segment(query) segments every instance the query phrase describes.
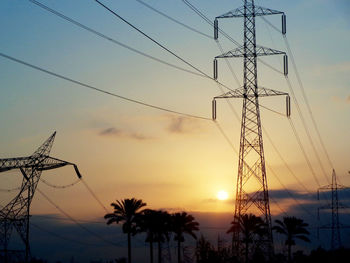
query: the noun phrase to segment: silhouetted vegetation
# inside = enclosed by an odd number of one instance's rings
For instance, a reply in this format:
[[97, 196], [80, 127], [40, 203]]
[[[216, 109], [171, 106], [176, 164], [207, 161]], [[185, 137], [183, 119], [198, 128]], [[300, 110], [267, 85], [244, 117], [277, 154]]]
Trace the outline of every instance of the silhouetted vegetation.
[[[128, 262], [131, 263], [131, 236], [143, 233], [145, 234], [145, 242], [149, 243], [149, 259], [151, 263], [154, 263], [154, 243], [157, 244], [158, 257], [156, 262], [161, 263], [163, 259], [162, 256], [162, 243], [168, 242], [173, 239], [176, 243], [177, 257], [177, 263], [193, 262], [200, 263], [253, 263], [257, 262], [261, 263], [265, 262], [278, 263], [304, 263], [347, 262], [346, 258], [350, 258], [350, 250], [345, 248], [334, 251], [327, 251], [321, 248], [314, 250], [307, 256], [301, 249], [292, 254], [292, 248], [296, 243], [297, 239], [307, 242], [311, 242], [308, 237], [309, 233], [307, 229], [308, 224], [301, 219], [294, 217], [285, 217], [281, 220], [275, 220], [276, 225], [272, 228], [276, 233], [286, 236], [285, 244], [287, 247], [287, 255], [281, 254], [276, 254], [270, 259], [265, 258], [263, 242], [266, 235], [266, 225], [262, 219], [252, 214], [245, 214], [240, 217], [238, 221], [233, 221], [227, 233], [235, 233], [239, 232], [239, 242], [241, 243], [239, 255], [234, 255], [231, 241], [226, 246], [218, 239], [217, 247], [213, 246], [203, 235], [197, 240], [195, 250], [194, 249], [195, 258], [186, 258], [184, 252], [186, 247], [181, 248], [187, 234], [190, 237], [197, 239], [195, 232], [199, 230], [199, 224], [192, 215], [185, 212], [180, 212], [171, 214], [163, 210], [141, 209], [147, 205], [141, 200], [133, 198], [131, 199], [124, 199], [111, 204], [115, 212], [105, 215], [108, 224], [123, 222], [122, 229], [128, 236]], [[126, 258], [121, 258], [113, 262], [126, 262]]]
[[106, 214], [103, 218], [108, 219], [107, 222], [108, 225], [114, 223], [119, 224], [120, 222], [124, 222], [122, 227], [123, 233], [127, 233], [128, 239], [128, 262], [131, 263], [131, 234], [136, 234], [136, 217], [139, 211], [142, 207], [146, 206], [146, 203], [143, 203], [142, 200], [137, 200], [134, 198], [130, 199], [124, 199], [120, 201], [118, 199], [116, 203], [112, 203], [111, 205], [114, 209], [113, 213]]
[[217, 250], [204, 236], [201, 236], [198, 240], [196, 246], [196, 262], [199, 263], [210, 263], [214, 262], [219, 263], [233, 262], [237, 262], [232, 256], [231, 250], [229, 248], [223, 247], [218, 245], [218, 246]]
[[181, 242], [185, 242], [184, 235], [185, 234], [187, 234], [191, 236], [196, 240], [196, 236], [194, 232], [199, 230], [198, 225], [199, 227], [199, 222], [193, 221], [196, 219], [191, 215], [190, 215], [185, 212], [181, 212], [183, 213], [176, 213], [172, 215], [172, 220], [171, 225], [172, 231], [175, 235], [173, 240], [177, 241], [178, 251], [178, 263], [182, 262], [181, 261]]
[[310, 242], [309, 238], [307, 237], [309, 233], [306, 228], [308, 224], [303, 222], [303, 220], [295, 217], [284, 217], [283, 220], [284, 221], [276, 220], [275, 221], [277, 225], [272, 228], [277, 232], [287, 237], [286, 238], [285, 245], [287, 245], [288, 251], [288, 262], [291, 262], [291, 254], [292, 256], [291, 250], [293, 245], [295, 245], [295, 239], [299, 239], [304, 241], [306, 242]]
[[[245, 214], [241, 215], [237, 222], [233, 221], [231, 226], [227, 233], [231, 233], [240, 232], [242, 236], [241, 242], [244, 243], [244, 248], [245, 262], [249, 262], [249, 254], [252, 255], [259, 252], [259, 244], [261, 237], [265, 234], [266, 230], [266, 226], [261, 218], [256, 216], [252, 214]], [[250, 249], [250, 244], [254, 244], [255, 248]], [[262, 258], [259, 259], [262, 260]]]
[[153, 242], [157, 242], [158, 246], [158, 262], [161, 262], [162, 258], [161, 257], [161, 243], [169, 240], [169, 236], [171, 229], [171, 216], [168, 212], [159, 210], [159, 211], [147, 209], [140, 213], [137, 217], [137, 233], [142, 233], [142, 232], [146, 233], [146, 239], [145, 241], [150, 243], [150, 262], [153, 263]]

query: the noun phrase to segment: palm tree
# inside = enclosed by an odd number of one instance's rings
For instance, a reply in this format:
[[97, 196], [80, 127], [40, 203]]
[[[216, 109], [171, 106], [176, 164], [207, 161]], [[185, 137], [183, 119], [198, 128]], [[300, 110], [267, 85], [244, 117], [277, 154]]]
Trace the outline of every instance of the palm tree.
[[170, 219], [169, 221], [170, 215], [165, 211], [157, 211], [149, 209], [145, 209], [137, 218], [138, 232], [146, 232], [146, 242], [150, 242], [150, 262], [153, 263], [153, 242], [158, 242], [158, 262], [161, 262], [161, 243], [165, 241], [165, 240], [169, 240], [170, 224]]
[[156, 226], [154, 218], [155, 216], [156, 211], [149, 209], [145, 209], [138, 215], [136, 219], [137, 225], [137, 232], [145, 232], [146, 234], [146, 239], [145, 241], [150, 243], [150, 262], [153, 263], [153, 243], [155, 240], [155, 232]]
[[157, 225], [155, 236], [155, 239], [158, 243], [158, 263], [161, 263], [162, 259], [161, 248], [161, 243], [166, 242], [164, 241], [169, 241], [170, 236], [169, 236], [171, 229], [171, 216], [168, 212], [159, 210], [161, 211], [157, 211], [155, 221]]
[[250, 243], [253, 243], [259, 236], [261, 237], [266, 229], [265, 224], [261, 218], [256, 216], [252, 214], [244, 214], [239, 217], [239, 218], [238, 222], [235, 221], [231, 222], [232, 226], [230, 228], [227, 232], [228, 233], [233, 233], [237, 231], [241, 232], [242, 234], [242, 241], [245, 245], [245, 262], [247, 263], [248, 262], [249, 252], [249, 247]]
[[275, 221], [277, 225], [273, 227], [273, 231], [274, 230], [278, 233], [282, 234], [286, 236], [286, 239], [285, 244], [287, 245], [288, 249], [288, 262], [291, 262], [291, 249], [294, 244], [295, 246], [295, 240], [293, 239], [298, 239], [302, 240], [306, 242], [310, 242], [309, 238], [306, 236], [310, 234], [306, 228], [309, 225], [306, 223], [302, 221], [304, 220], [294, 217], [283, 217], [283, 221], [277, 220], [275, 220]]
[[175, 235], [173, 240], [177, 241], [178, 253], [178, 263], [181, 263], [181, 242], [184, 242], [184, 235], [182, 234], [187, 234], [191, 236], [195, 239], [197, 239], [197, 238], [194, 232], [199, 230], [198, 225], [199, 227], [199, 222], [193, 221], [196, 219], [191, 215], [190, 215], [185, 212], [180, 212], [182, 213], [176, 213], [172, 214], [172, 231]]
[[107, 225], [114, 223], [119, 224], [120, 222], [124, 222], [122, 227], [123, 233], [127, 233], [128, 241], [128, 263], [131, 263], [131, 234], [136, 233], [136, 216], [139, 212], [139, 210], [147, 204], [142, 202], [144, 201], [133, 198], [129, 199], [124, 199], [120, 201], [118, 199], [115, 203], [111, 203], [111, 205], [114, 209], [113, 213], [106, 214], [103, 218], [107, 219]]

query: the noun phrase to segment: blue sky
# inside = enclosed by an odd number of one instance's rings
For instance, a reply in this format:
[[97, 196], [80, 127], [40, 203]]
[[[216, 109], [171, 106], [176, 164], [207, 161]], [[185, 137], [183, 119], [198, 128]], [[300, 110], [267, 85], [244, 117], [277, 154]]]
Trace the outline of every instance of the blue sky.
[[[4, 59], [0, 58], [1, 95], [0, 104], [0, 158], [29, 155], [54, 131], [58, 132], [52, 153], [54, 157], [77, 163], [84, 177], [106, 206], [113, 200], [137, 195], [156, 208], [205, 212], [233, 212], [233, 203], [212, 202], [218, 190], [223, 189], [229, 192], [230, 199], [234, 198], [238, 158], [213, 124], [170, 115], [94, 92]], [[214, 82], [170, 68], [143, 57], [83, 30], [26, 1], [4, 0], [0, 4], [0, 52], [109, 91], [182, 112], [211, 117], [211, 99], [221, 93]], [[287, 16], [287, 34], [312, 110], [341, 183], [350, 185], [349, 165], [350, 147], [349, 133], [350, 95], [350, 56], [348, 50], [350, 39], [349, 0], [297, 0], [293, 1], [261, 0], [257, 4], [285, 12]], [[207, 73], [212, 75], [212, 59], [221, 52], [214, 41], [192, 32], [156, 14], [134, 0], [102, 1], [166, 46]], [[44, 4], [82, 23], [135, 48], [182, 67], [186, 66], [121, 22], [93, 1], [41, 0]], [[283, 156], [300, 180], [315, 193], [317, 188], [286, 119], [262, 109], [262, 122]], [[77, 185], [76, 190], [54, 191], [43, 185], [38, 186], [76, 218], [96, 218], [103, 215], [98, 205], [85, 206], [83, 200], [94, 202], [83, 187]], [[213, 29], [196, 15], [180, 0], [144, 0], [149, 4], [171, 16], [211, 36]], [[266, 160], [289, 189], [301, 192], [300, 188], [264, 136]], [[193, 0], [192, 3], [211, 19], [241, 5], [242, 1], [225, 0], [221, 1]], [[257, 38], [259, 44], [286, 51], [282, 36], [265, 24], [263, 20], [257, 18]], [[218, 107], [218, 120], [237, 149], [240, 123], [234, 119], [226, 104], [219, 102]], [[328, 176], [332, 172], [313, 129], [293, 70], [290, 64], [290, 78]], [[284, 77], [259, 64], [259, 84], [265, 87], [288, 92]], [[292, 105], [292, 116], [310, 160], [322, 185], [326, 183], [302, 126], [294, 105]], [[43, 174], [48, 181], [59, 184], [65, 184], [75, 180], [72, 169], [67, 168]], [[242, 21], [238, 19], [220, 21], [220, 27], [238, 41], [242, 43]], [[58, 211], [36, 194], [32, 207], [32, 214], [54, 214]], [[1, 175], [1, 188], [11, 188], [20, 182], [19, 173]], [[237, 88], [223, 61], [220, 61], [220, 81]], [[284, 98], [262, 100], [262, 104], [284, 113]], [[277, 191], [283, 188], [268, 171], [269, 188]], [[232, 60], [232, 66], [241, 81], [242, 60]], [[281, 69], [281, 57], [272, 57], [263, 60]], [[225, 51], [235, 47], [221, 36], [219, 40]], [[290, 212], [294, 201], [284, 199], [283, 207]], [[280, 16], [267, 18], [279, 28]], [[239, 115], [242, 101], [231, 101]], [[272, 205], [272, 211], [276, 216], [281, 212]], [[9, 200], [8, 194], [3, 200]]]

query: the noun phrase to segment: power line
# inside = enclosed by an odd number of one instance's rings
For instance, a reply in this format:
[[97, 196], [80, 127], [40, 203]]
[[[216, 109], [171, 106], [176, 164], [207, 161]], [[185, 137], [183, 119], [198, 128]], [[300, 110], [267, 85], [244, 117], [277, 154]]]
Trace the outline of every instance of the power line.
[[[333, 164], [328, 153], [327, 148], [326, 148], [321, 135], [317, 124], [314, 117], [310, 104], [306, 95], [305, 89], [298, 70], [293, 53], [290, 47], [288, 39], [286, 35], [282, 35], [289, 54], [291, 58], [292, 63], [300, 89], [301, 89], [303, 98], [307, 107], [310, 116], [314, 127], [315, 129], [322, 148], [324, 152], [331, 167], [333, 168]], [[277, 31], [277, 32], [282, 33], [282, 32], [265, 18], [261, 17], [265, 22]]]
[[139, 0], [134, 0], [136, 1], [153, 11], [172, 21], [192, 31], [210, 39], [213, 39], [213, 37], [194, 28], [185, 24], [178, 20], [171, 17], [163, 12], [160, 11], [148, 4], [143, 1]]
[[[333, 165], [319, 131], [318, 126], [314, 118], [309, 101], [308, 101], [302, 81], [292, 52], [286, 35], [283, 35], [283, 38], [288, 51], [289, 56], [290, 56], [295, 73], [300, 88], [302, 92], [303, 98], [307, 107], [310, 116], [315, 129], [322, 148], [324, 152], [331, 167], [333, 167]], [[328, 183], [330, 182], [327, 176], [324, 168], [319, 156], [315, 147], [309, 131], [306, 125], [306, 123], [303, 117], [292, 86], [290, 80], [286, 75], [286, 80], [297, 108], [299, 116], [303, 124], [305, 130], [309, 139], [314, 152], [321, 169]], [[265, 18], [261, 17], [265, 22], [278, 32], [282, 33], [282, 32]]]
[[[224, 59], [233, 77], [236, 82], [237, 86], [239, 87], [241, 86], [240, 81], [239, 81], [237, 76], [234, 71], [227, 57], [224, 57]], [[224, 51], [219, 41], [217, 40], [215, 40], [216, 43], [222, 54], [224, 53]]]
[[143, 52], [129, 46], [113, 38], [99, 32], [63, 14], [37, 1], [33, 0], [28, 0], [28, 1], [57, 16], [83, 29], [100, 37], [120, 46], [138, 54], [165, 65], [182, 71], [202, 77], [206, 77], [198, 73], [178, 66], [170, 63], [158, 58]]
[[312, 174], [314, 179], [319, 187], [321, 186], [312, 167], [311, 163], [301, 142], [301, 140], [297, 132], [293, 122], [291, 118], [290, 117], [289, 122], [291, 127], [294, 135], [302, 152], [305, 159], [310, 170]]
[[128, 98], [102, 89], [96, 87], [70, 78], [51, 71], [45, 69], [34, 65], [24, 61], [5, 54], [0, 52], [0, 56], [7, 59], [18, 63], [37, 70], [56, 77], [87, 88], [121, 99], [138, 104], [148, 107], [167, 112], [192, 118], [200, 119], [205, 120], [211, 120], [211, 118], [204, 117], [185, 113], [180, 112], [165, 108], [150, 104], [137, 100]]
[[237, 155], [238, 156], [239, 154], [237, 150], [229, 138], [226, 134], [222, 127], [221, 126], [218, 122], [219, 121], [216, 121], [214, 122], [216, 126], [227, 142], [233, 150]]
[[287, 48], [288, 52], [291, 58], [292, 63], [300, 88], [310, 116], [314, 127], [318, 136], [320, 142], [324, 152], [326, 156], [331, 167], [333, 168], [333, 165], [327, 150], [321, 136], [319, 131], [318, 126], [314, 118], [313, 113], [311, 109], [311, 107], [305, 92], [304, 86], [301, 80], [301, 78], [297, 67], [296, 64], [293, 53], [292, 52], [288, 41], [286, 36], [284, 34], [284, 38]]
[[81, 179], [82, 182], [89, 192], [97, 202], [105, 211], [107, 213], [109, 213], [108, 209], [107, 209], [96, 195], [88, 185], [84, 179]]
[[[187, 0], [181, 0], [191, 9], [199, 16], [209, 24], [209, 25], [214, 26], [214, 23], [197, 8]], [[219, 28], [218, 27], [218, 31], [225, 37], [237, 46], [241, 46], [240, 43], [227, 34], [226, 32]], [[276, 72], [281, 74], [283, 75], [285, 74], [281, 71], [275, 68], [271, 65], [263, 61], [262, 59], [258, 58], [257, 58], [259, 62], [260, 62], [263, 64]]]
[[[305, 131], [312, 147], [314, 153], [322, 171], [324, 176], [325, 176], [327, 182], [329, 182], [329, 181], [328, 177], [327, 177], [323, 166], [321, 161], [314, 144], [309, 130], [307, 126], [306, 122], [304, 118], [300, 107], [295, 94], [292, 86], [290, 81], [288, 77], [286, 76], [287, 83], [290, 91], [292, 95], [293, 100], [296, 106], [298, 114], [301, 120]], [[297, 132], [295, 128], [294, 129], [294, 134], [297, 134]], [[291, 121], [291, 117], [289, 120]], [[303, 155], [306, 156], [306, 154]], [[301, 141], [300, 144], [301, 146]]]
[[75, 185], [81, 181], [81, 179], [77, 179], [77, 180], [69, 184], [63, 185], [57, 185], [50, 183], [47, 181], [41, 178], [40, 177], [40, 181], [41, 181], [48, 186], [54, 188], [59, 189], [63, 189], [74, 186]]
[[[79, 27], [88, 31], [94, 34], [121, 46], [148, 58], [152, 59], [161, 63], [183, 71], [203, 77], [208, 77], [197, 73], [177, 66], [147, 54], [126, 45], [93, 29], [88, 27], [57, 11], [37, 1], [33, 0], [27, 0], [34, 4], [50, 12], [55, 15], [64, 19], [67, 21], [72, 23]], [[228, 66], [238, 85], [239, 86], [240, 85], [237, 77], [228, 61], [227, 60]], [[270, 111], [280, 115], [285, 115], [264, 106], [262, 105], [260, 106]], [[217, 81], [216, 82], [217, 84], [221, 86], [225, 87], [229, 89], [228, 87]], [[222, 48], [219, 42], [217, 42], [218, 46], [219, 46], [221, 51], [223, 52]], [[186, 28], [192, 28], [186, 25], [182, 23], [183, 26], [186, 26]], [[148, 5], [151, 9], [152, 7]], [[163, 15], [167, 16], [166, 14]], [[208, 78], [212, 79], [211, 77]], [[224, 92], [223, 89], [222, 92]], [[135, 0], [138, 1], [140, 0]], [[141, 0], [140, 3], [142, 2]], [[176, 112], [171, 112], [174, 113]]]
[[308, 209], [304, 207], [304, 205], [300, 203], [288, 189], [283, 183], [271, 167], [272, 166], [267, 165], [268, 168], [280, 184], [292, 199], [311, 217], [314, 218], [315, 216], [315, 215], [311, 213]]
[[263, 16], [260, 16], [261, 19], [270, 26], [274, 29], [281, 34], [282, 34], [282, 31], [267, 19]]
[[120, 246], [120, 244], [118, 244], [109, 240], [108, 240], [96, 233], [90, 230], [86, 227], [80, 223], [67, 213], [54, 202], [45, 194], [39, 189], [37, 187], [37, 191], [52, 205], [69, 219], [85, 231], [106, 243], [116, 246]]
[[138, 32], [157, 45], [178, 59], [197, 71], [204, 76], [214, 81], [219, 83], [219, 84], [232, 91], [232, 89], [231, 89], [225, 85], [219, 82], [195, 66], [184, 59], [178, 55], [150, 36], [129, 22], [114, 11], [107, 6], [102, 3], [98, 0], [95, 0], [97, 3], [107, 10], [112, 14], [121, 20], [134, 29]]
[[263, 128], [264, 134], [266, 135], [273, 148], [276, 152], [281, 160], [288, 170], [292, 175], [298, 183], [298, 184], [304, 188], [304, 190], [310, 194], [312, 193], [300, 180], [293, 171], [285, 160], [276, 146], [269, 135], [264, 127]]
[[[277, 148], [273, 142], [270, 137], [267, 133], [264, 128], [263, 128], [270, 142], [282, 161], [293, 176], [297, 181], [307, 192], [311, 194], [311, 190], [310, 192], [306, 187], [299, 179], [291, 169], [287, 163], [281, 155]], [[265, 24], [270, 37], [270, 39], [273, 45], [275, 46], [275, 44], [271, 33], [268, 26], [266, 25], [269, 25], [279, 32], [282, 33], [282, 31], [281, 31], [271, 23], [263, 16], [260, 17], [267, 23]], [[295, 132], [294, 136], [295, 136], [298, 142], [300, 147], [302, 147], [302, 144], [300, 143], [300, 139], [299, 137], [296, 129], [292, 129], [293, 133]], [[297, 102], [296, 98], [292, 89], [290, 87], [290, 89], [293, 94], [295, 98], [296, 103]], [[311, 165], [307, 158], [306, 157], [306, 161]], [[313, 170], [311, 167], [311, 171], [313, 174]], [[302, 151], [305, 152], [304, 148]], [[281, 61], [280, 64], [282, 67]], [[297, 106], [298, 107], [299, 107], [298, 103]]]
[[282, 208], [274, 198], [270, 197], [269, 198], [278, 208], [285, 216], [288, 216], [287, 212]]

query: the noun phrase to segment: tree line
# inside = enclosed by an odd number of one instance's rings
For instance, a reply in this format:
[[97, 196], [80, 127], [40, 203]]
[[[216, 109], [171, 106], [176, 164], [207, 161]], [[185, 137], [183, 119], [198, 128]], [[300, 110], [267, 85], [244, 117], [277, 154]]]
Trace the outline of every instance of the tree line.
[[[199, 224], [192, 215], [185, 212], [170, 213], [163, 210], [145, 209], [146, 203], [139, 199], [132, 198], [128, 199], [117, 200], [111, 204], [114, 212], [104, 215], [108, 225], [115, 223], [117, 224], [122, 223], [122, 230], [127, 236], [128, 253], [127, 262], [131, 263], [132, 258], [131, 245], [131, 237], [143, 232], [147, 235], [145, 241], [149, 244], [149, 259], [151, 263], [154, 263], [154, 245], [158, 245], [158, 263], [162, 263], [161, 244], [172, 239], [177, 243], [177, 262], [182, 263], [183, 259], [181, 254], [182, 244], [185, 240], [185, 236], [191, 237], [197, 240], [195, 253], [197, 263], [255, 262], [264, 262], [260, 249], [259, 243], [263, 238], [266, 227], [262, 218], [251, 214], [243, 214], [237, 222], [232, 222], [230, 227], [227, 232], [228, 233], [239, 231], [241, 235], [242, 251], [242, 257], [233, 256], [233, 249], [227, 248], [220, 248], [214, 249], [210, 242], [203, 237], [197, 238], [196, 231], [199, 231]], [[309, 225], [301, 219], [294, 217], [284, 217], [283, 220], [275, 220], [276, 225], [272, 229], [280, 234], [285, 236], [285, 243], [288, 253], [287, 261], [292, 263], [292, 246], [296, 245], [295, 240], [299, 239], [306, 242], [310, 242], [308, 237], [309, 233], [306, 227]]]

